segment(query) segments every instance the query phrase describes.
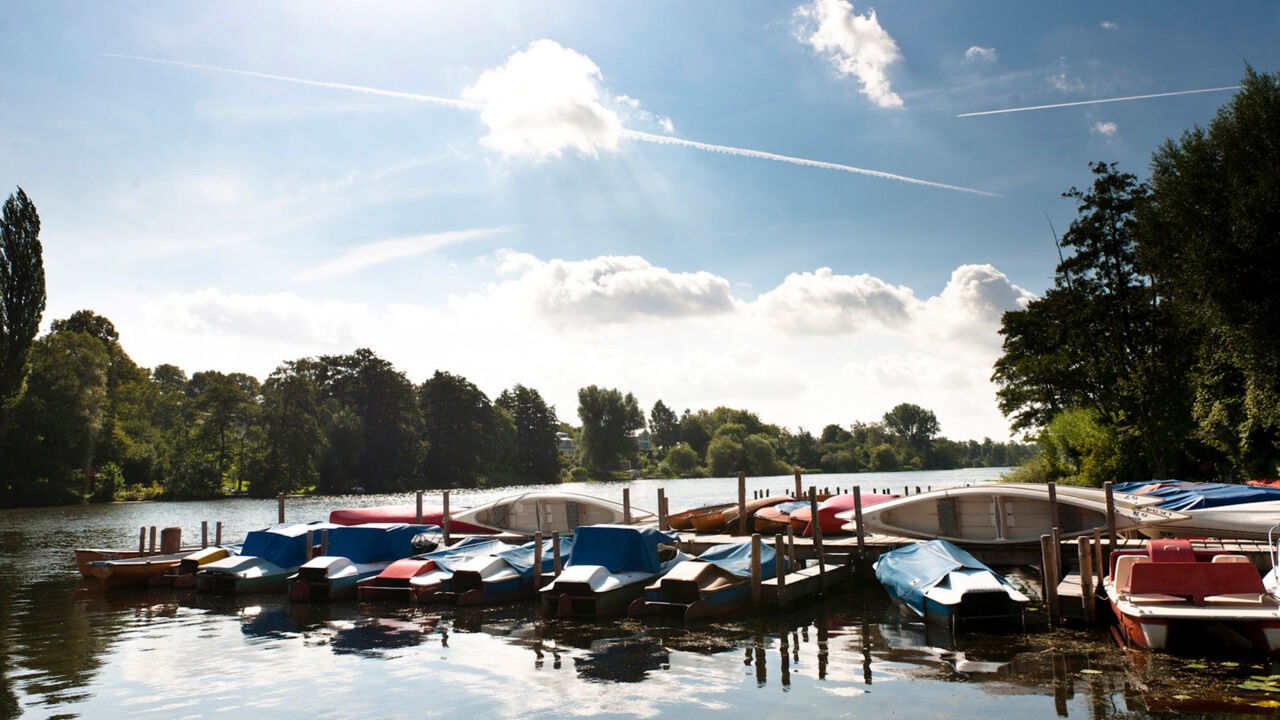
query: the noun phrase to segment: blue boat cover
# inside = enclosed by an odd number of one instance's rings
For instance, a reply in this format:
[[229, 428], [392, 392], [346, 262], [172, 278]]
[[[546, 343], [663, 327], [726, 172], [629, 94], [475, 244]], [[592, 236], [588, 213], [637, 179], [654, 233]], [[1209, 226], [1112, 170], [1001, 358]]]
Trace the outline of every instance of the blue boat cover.
[[472, 536], [464, 539], [446, 548], [422, 555], [421, 558], [434, 561], [436, 566], [444, 570], [452, 572], [460, 563], [467, 559], [483, 555], [496, 554], [509, 545], [499, 540]]
[[1280, 488], [1271, 488], [1231, 484], [1174, 480], [1154, 480], [1119, 483], [1113, 487], [1115, 491], [1162, 498], [1157, 507], [1177, 511], [1192, 510], [1256, 502], [1280, 500]]
[[[534, 572], [535, 540], [497, 553], [497, 557], [502, 558], [525, 579], [533, 578]], [[548, 538], [542, 541], [542, 555], [541, 568], [544, 573], [554, 572], [554, 554], [553, 539]], [[571, 555], [575, 540], [573, 536], [560, 538], [562, 559]]]
[[306, 531], [314, 531], [313, 542], [318, 541], [320, 531], [325, 529], [332, 531], [339, 526], [318, 522], [307, 524], [280, 524], [267, 529], [249, 532], [241, 548], [239, 555], [264, 559], [282, 568], [300, 566], [306, 560]]
[[[962, 549], [944, 540], [938, 539], [896, 549], [881, 556], [876, 566], [876, 576], [891, 596], [924, 615], [924, 592], [941, 582], [952, 570], [965, 569], [991, 570], [987, 566]], [[1001, 575], [995, 574], [1004, 583], [1008, 584]]]
[[371, 563], [391, 561], [408, 557], [415, 554], [411, 541], [419, 533], [440, 530], [435, 525], [417, 525], [394, 523], [370, 523], [361, 525], [333, 527], [329, 532], [328, 556], [344, 557], [355, 563]]
[[[751, 542], [724, 544], [713, 546], [702, 553], [698, 559], [714, 564], [735, 576], [747, 578], [751, 577]], [[776, 554], [773, 547], [762, 543], [761, 552], [761, 567], [762, 579], [766, 580], [775, 577], [775, 560]]]
[[654, 529], [623, 525], [603, 525], [579, 527], [575, 532], [575, 544], [567, 566], [584, 565], [603, 566], [611, 572], [646, 571], [655, 573], [662, 570], [656, 547], [661, 543], [677, 541], [677, 536]]

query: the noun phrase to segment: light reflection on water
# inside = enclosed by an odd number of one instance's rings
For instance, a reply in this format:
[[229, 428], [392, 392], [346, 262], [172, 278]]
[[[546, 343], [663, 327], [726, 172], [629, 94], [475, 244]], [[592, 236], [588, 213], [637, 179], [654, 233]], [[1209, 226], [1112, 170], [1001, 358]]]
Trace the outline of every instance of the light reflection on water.
[[[751, 718], [817, 714], [826, 717], [1089, 718], [1164, 717], [1199, 713], [1230, 718], [1274, 712], [1254, 704], [1268, 699], [1236, 688], [1246, 677], [1280, 672], [1270, 660], [1254, 656], [1184, 659], [1119, 650], [1101, 631], [966, 636], [958, 646], [920, 625], [903, 623], [874, 583], [783, 614], [690, 627], [623, 620], [590, 623], [539, 618], [531, 605], [465, 609], [373, 603], [294, 605], [280, 596], [220, 598], [169, 590], [123, 589], [109, 593], [77, 578], [69, 549], [86, 545], [127, 545], [142, 524], [180, 524], [189, 539], [201, 519], [224, 519], [229, 539], [273, 519], [274, 501], [239, 500], [208, 503], [143, 504], [0, 513], [0, 717], [388, 717], [690, 717], [729, 713]], [[307, 498], [290, 504], [298, 519], [350, 504], [350, 499]]]

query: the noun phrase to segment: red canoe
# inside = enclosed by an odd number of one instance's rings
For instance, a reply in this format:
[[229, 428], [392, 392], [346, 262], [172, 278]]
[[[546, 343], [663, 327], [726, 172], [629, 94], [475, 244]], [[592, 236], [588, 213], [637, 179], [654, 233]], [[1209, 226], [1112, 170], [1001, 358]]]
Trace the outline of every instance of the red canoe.
[[[443, 508], [423, 508], [421, 522], [417, 522], [416, 505], [400, 505], [332, 510], [328, 522], [339, 525], [355, 525], [369, 523], [398, 523], [443, 525]], [[458, 533], [491, 534], [495, 532], [491, 529], [458, 521], [452, 518], [466, 508], [451, 512], [450, 531]]]
[[[852, 493], [833, 496], [819, 503], [818, 510], [821, 529], [824, 535], [847, 533], [841, 528], [847, 522], [836, 518], [837, 513], [854, 510], [854, 497]], [[811, 514], [808, 507], [804, 507], [790, 514], [793, 527], [804, 526], [803, 536], [812, 536]], [[864, 509], [872, 505], [900, 497], [896, 494], [861, 493], [861, 502]]]

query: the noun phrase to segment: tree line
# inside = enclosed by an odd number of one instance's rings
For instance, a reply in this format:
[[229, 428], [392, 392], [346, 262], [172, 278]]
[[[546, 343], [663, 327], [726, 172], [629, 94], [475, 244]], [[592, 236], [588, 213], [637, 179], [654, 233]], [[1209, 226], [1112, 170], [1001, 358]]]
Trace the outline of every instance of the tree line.
[[993, 369], [1000, 405], [1016, 429], [1034, 433], [1042, 451], [1017, 474], [1022, 479], [1089, 483], [1174, 477], [1238, 480], [1277, 476], [1280, 460], [1280, 198], [1280, 76], [1247, 69], [1239, 91], [1205, 128], [1195, 127], [1156, 149], [1145, 182], [1107, 162], [1091, 164], [1094, 180], [1087, 190], [1073, 188], [1063, 196], [1077, 200], [1079, 214], [1062, 237], [1053, 287], [1023, 310], [1006, 313], [1002, 318], [1003, 354]]

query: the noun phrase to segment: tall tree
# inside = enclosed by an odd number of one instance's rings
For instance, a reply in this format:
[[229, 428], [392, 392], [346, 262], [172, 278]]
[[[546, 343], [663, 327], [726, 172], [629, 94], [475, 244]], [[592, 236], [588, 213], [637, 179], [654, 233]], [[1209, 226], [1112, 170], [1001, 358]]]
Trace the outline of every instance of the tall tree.
[[517, 473], [538, 482], [547, 483], [556, 481], [560, 472], [560, 459], [556, 437], [558, 422], [554, 409], [548, 406], [536, 390], [518, 384], [509, 390], [505, 390], [497, 397], [496, 404], [511, 414], [517, 433], [516, 448], [512, 462], [512, 469]]
[[643, 428], [645, 423], [643, 413], [635, 397], [630, 392], [624, 396], [618, 389], [604, 389], [594, 385], [579, 389], [579, 402], [578, 415], [583, 424], [581, 446], [585, 465], [600, 472], [617, 468], [620, 459], [634, 451], [635, 444], [631, 434]]
[[649, 416], [649, 426], [652, 441], [655, 447], [663, 450], [670, 449], [680, 442], [680, 421], [677, 415], [659, 399], [654, 403]]
[[418, 397], [429, 447], [423, 466], [428, 484], [433, 487], [474, 487], [481, 474], [495, 467], [502, 454], [501, 424], [487, 396], [476, 386], [462, 377], [439, 370], [419, 388]]
[[278, 493], [301, 490], [317, 483], [319, 466], [324, 440], [321, 425], [322, 410], [319, 390], [313, 378], [302, 372], [292, 363], [285, 363], [270, 375], [262, 387], [262, 453], [250, 462], [250, 493], [264, 497]]
[[45, 277], [42, 258], [42, 247], [39, 239], [40, 221], [35, 206], [19, 187], [5, 202], [0, 220], [0, 409], [5, 400], [13, 397], [21, 387], [27, 354], [36, 335], [45, 306]]
[[884, 414], [883, 423], [890, 431], [902, 438], [913, 448], [917, 450], [923, 449], [933, 437], [937, 435], [940, 429], [936, 416], [932, 411], [911, 403], [901, 403]]

